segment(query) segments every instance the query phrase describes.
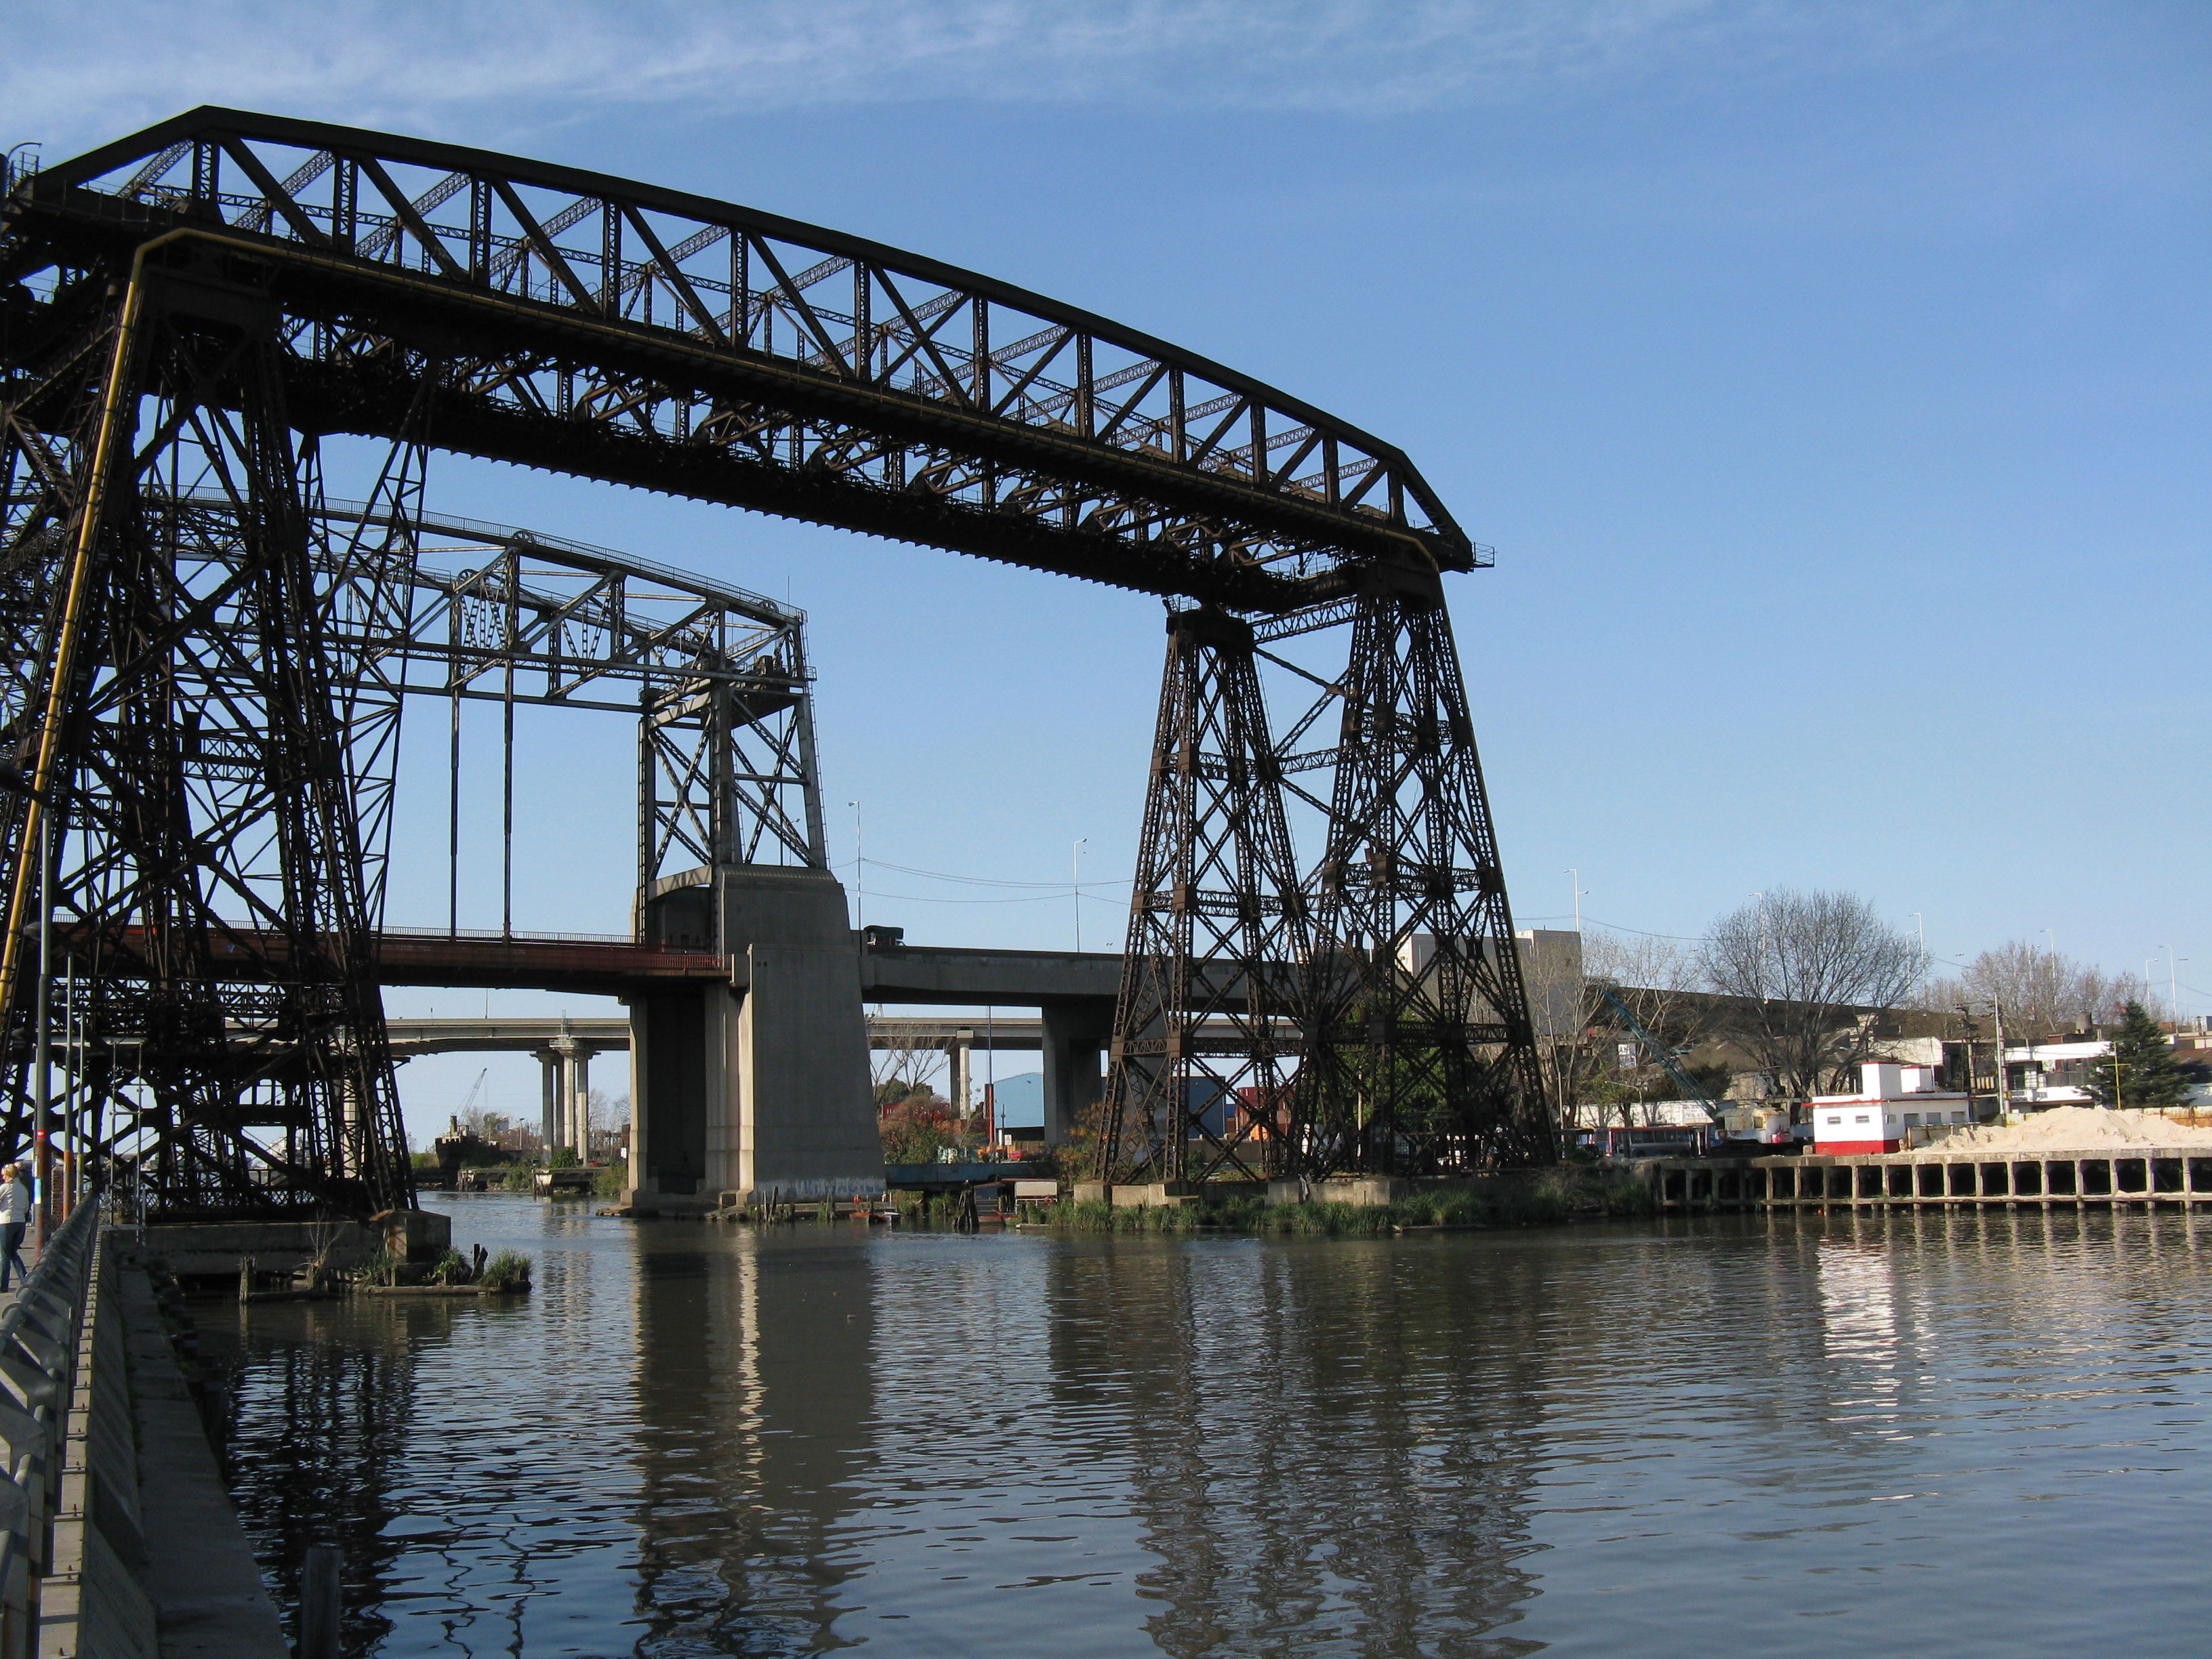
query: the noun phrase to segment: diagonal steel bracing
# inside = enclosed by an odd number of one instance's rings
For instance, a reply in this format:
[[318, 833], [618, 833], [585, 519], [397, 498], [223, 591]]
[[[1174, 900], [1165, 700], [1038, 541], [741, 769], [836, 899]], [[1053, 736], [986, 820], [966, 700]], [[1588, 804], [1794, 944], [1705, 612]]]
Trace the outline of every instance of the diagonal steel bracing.
[[1310, 878], [1315, 940], [1301, 1011], [1306, 1043], [1290, 1137], [1297, 1172], [1312, 1176], [1342, 1170], [1425, 1176], [1551, 1161], [1557, 1151], [1537, 1073], [1534, 1035], [1498, 854], [1449, 618], [1433, 581], [1379, 571], [1352, 608], [1325, 837]]
[[[241, 1214], [313, 1205], [358, 1214], [412, 1205], [412, 1189], [372, 965], [375, 865], [362, 825], [380, 828], [385, 781], [371, 776], [395, 719], [329, 643], [331, 556], [316, 546], [319, 468], [295, 447], [274, 340], [275, 313], [248, 289], [200, 287], [139, 268], [106, 322], [106, 373], [87, 396], [74, 344], [9, 408], [7, 502], [18, 544], [50, 538], [67, 552], [48, 573], [49, 603], [30, 661], [38, 691], [14, 710], [9, 734], [27, 777], [11, 801], [7, 929], [0, 957], [15, 1088], [8, 1138], [23, 1139], [35, 1058], [19, 986], [45, 965], [74, 982], [66, 1019], [76, 1069], [100, 1088], [126, 1069], [143, 1088], [133, 1128], [150, 1132], [157, 1150], [143, 1165], [143, 1187], [163, 1213]], [[210, 562], [161, 506], [185, 489], [222, 499], [234, 530], [233, 557]], [[421, 459], [404, 445], [382, 483], [403, 495]], [[369, 739], [361, 751], [349, 741], [349, 716]]]
[[1168, 648], [1098, 1151], [1105, 1170], [1144, 1181], [1182, 1182], [1265, 1175], [1296, 1066], [1297, 989], [1310, 941], [1304, 897], [1285, 823], [1275, 746], [1255, 666], [1252, 625], [1215, 611], [1171, 612]]
[[[1098, 1173], [1109, 1179], [1176, 1182], [1366, 1172], [1436, 1176], [1548, 1160], [1554, 1154], [1504, 884], [1449, 623], [1432, 576], [1384, 569], [1353, 599], [1252, 625], [1204, 611], [1174, 614], [1106, 1097], [1097, 1127]], [[1204, 1023], [1243, 1035], [1233, 1055], [1193, 1041]], [[1278, 727], [1261, 684], [1262, 665], [1292, 695]], [[1325, 672], [1280, 655], [1294, 640]], [[1292, 851], [1291, 824], [1308, 832], [1307, 862]]]

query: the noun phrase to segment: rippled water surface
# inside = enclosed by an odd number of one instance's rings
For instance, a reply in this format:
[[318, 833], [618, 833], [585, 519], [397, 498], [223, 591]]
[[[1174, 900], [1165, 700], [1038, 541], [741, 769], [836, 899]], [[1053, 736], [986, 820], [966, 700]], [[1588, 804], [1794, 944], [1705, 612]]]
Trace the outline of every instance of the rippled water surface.
[[287, 1605], [301, 1549], [336, 1537], [346, 1552], [353, 1650], [381, 1655], [782, 1656], [864, 1645], [878, 1655], [1714, 1655], [2212, 1653], [2212, 1460], [2206, 1457], [2212, 1217], [2035, 1213], [1681, 1222], [1370, 1241], [1125, 1240], [627, 1223], [518, 1197], [451, 1199], [457, 1239], [534, 1255], [538, 1288], [526, 1303], [201, 1306], [203, 1330], [237, 1365], [232, 1464], [243, 1513]]

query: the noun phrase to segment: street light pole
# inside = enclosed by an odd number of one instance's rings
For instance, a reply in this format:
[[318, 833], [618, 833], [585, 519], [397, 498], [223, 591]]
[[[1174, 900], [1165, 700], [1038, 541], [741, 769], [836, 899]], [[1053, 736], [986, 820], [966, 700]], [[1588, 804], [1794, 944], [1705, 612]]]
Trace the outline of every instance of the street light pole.
[[855, 919], [856, 929], [865, 928], [865, 867], [863, 835], [863, 817], [861, 802], [856, 799], [847, 803], [855, 812]]
[[52, 927], [51, 813], [40, 813], [37, 850], [40, 914], [39, 971], [33, 1018], [35, 1055], [33, 1074], [38, 1219], [37, 1243], [43, 1249], [50, 1229], [49, 1160], [48, 1151], [52, 1110], [52, 1019], [51, 1003]]
[[2001, 1002], [1993, 996], [1990, 1000], [1994, 1023], [1996, 1051], [1996, 1076], [2000, 1119], [2009, 1115], [2009, 1091], [2005, 1055], [2005, 1044]]
[[1079, 954], [1082, 951], [1081, 929], [1079, 858], [1081, 847], [1087, 843], [1087, 838], [1076, 838], [1072, 848], [1072, 885], [1073, 896], [1075, 951]]
[[1586, 896], [1585, 890], [1579, 888], [1579, 870], [1571, 867], [1565, 872], [1572, 878], [1574, 928], [1578, 934], [1582, 930], [1582, 923], [1579, 902], [1581, 897]]

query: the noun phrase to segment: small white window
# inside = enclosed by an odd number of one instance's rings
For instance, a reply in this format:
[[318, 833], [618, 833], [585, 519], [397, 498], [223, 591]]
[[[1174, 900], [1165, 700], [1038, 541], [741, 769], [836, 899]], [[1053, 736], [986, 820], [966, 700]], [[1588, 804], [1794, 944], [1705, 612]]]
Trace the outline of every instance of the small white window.
[[1919, 1127], [1921, 1123], [1921, 1115], [1917, 1113], [1905, 1113], [1903, 1117], [1903, 1122], [1905, 1127]]
[[1967, 1120], [1967, 1114], [1963, 1111], [1954, 1111], [1950, 1115], [1950, 1121], [1956, 1123], [1965, 1123]]
[[1839, 1113], [1832, 1113], [1827, 1115], [1826, 1121], [1828, 1127], [1841, 1127], [1844, 1121], [1843, 1115]]
[[1856, 1124], [1866, 1124], [1871, 1121], [1869, 1114], [1857, 1114], [1853, 1120]]

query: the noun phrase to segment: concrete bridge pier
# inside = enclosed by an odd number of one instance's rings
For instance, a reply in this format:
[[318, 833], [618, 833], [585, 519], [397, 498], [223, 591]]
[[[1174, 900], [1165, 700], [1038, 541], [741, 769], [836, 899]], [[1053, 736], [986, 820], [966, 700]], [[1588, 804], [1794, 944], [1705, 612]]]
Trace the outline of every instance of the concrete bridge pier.
[[631, 996], [633, 1134], [630, 1207], [639, 1213], [690, 1212], [714, 1207], [721, 1192], [769, 1192], [802, 1200], [880, 1194], [884, 1165], [870, 1085], [857, 934], [848, 926], [845, 890], [832, 875], [814, 867], [726, 866], [685, 872], [655, 882], [645, 902], [646, 939], [716, 938], [729, 965], [729, 983], [642, 989]]
[[558, 1145], [561, 1055], [549, 1047], [537, 1050], [535, 1054], [541, 1065], [542, 1102], [541, 1106], [541, 1143], [549, 1158], [552, 1150]]
[[565, 1036], [554, 1037], [545, 1048], [535, 1051], [542, 1067], [541, 1138], [548, 1153], [564, 1148], [575, 1152], [580, 1162], [588, 1162], [589, 1061], [600, 1051], [597, 1046]]
[[574, 1151], [580, 1164], [589, 1160], [589, 1066], [595, 1050], [569, 1039], [563, 1063], [566, 1109], [563, 1126], [563, 1144]]
[[963, 1029], [956, 1031], [946, 1045], [949, 1071], [947, 1097], [963, 1120], [969, 1115], [971, 1092], [973, 1031]]
[[1045, 1003], [1042, 1007], [1044, 1115], [1044, 1138], [1048, 1146], [1066, 1145], [1085, 1113], [1103, 1097], [1102, 1060], [1111, 1038], [1114, 1013], [1113, 1002], [1088, 999]]

